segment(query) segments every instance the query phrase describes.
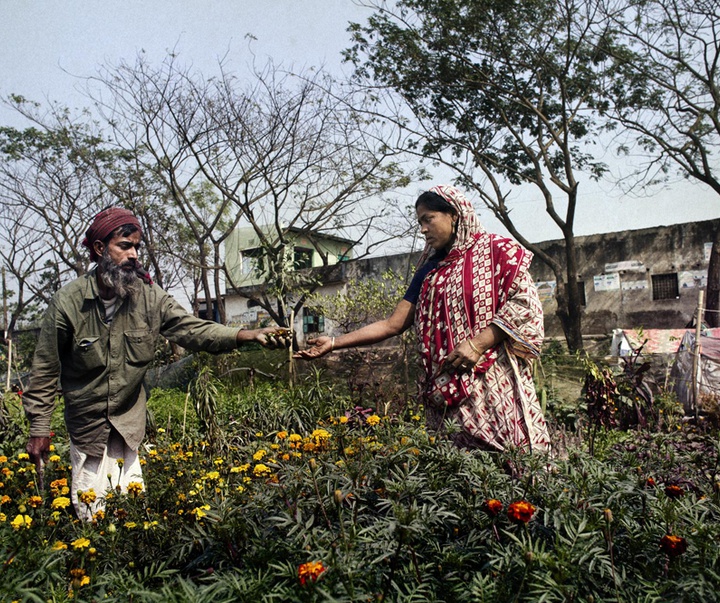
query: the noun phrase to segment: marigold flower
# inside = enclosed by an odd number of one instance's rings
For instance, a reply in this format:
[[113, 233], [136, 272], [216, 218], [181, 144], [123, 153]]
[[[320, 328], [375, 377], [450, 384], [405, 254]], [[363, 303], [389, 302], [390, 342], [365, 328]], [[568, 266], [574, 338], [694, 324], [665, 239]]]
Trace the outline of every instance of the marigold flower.
[[3, 523], [7, 521], [7, 517], [4, 513], [0, 513], [0, 523]]
[[89, 547], [91, 543], [90, 540], [84, 537], [80, 537], [71, 543], [72, 547], [77, 550]]
[[266, 450], [262, 449], [259, 450], [253, 454], [253, 460], [258, 461], [262, 460], [267, 454]]
[[688, 549], [687, 541], [683, 538], [678, 536], [667, 534], [660, 539], [660, 549], [670, 557], [673, 558], [682, 554]]
[[684, 496], [685, 492], [681, 486], [672, 484], [665, 487], [665, 494], [670, 498], [675, 499]]
[[286, 439], [288, 436], [288, 432], [284, 430], [277, 432], [276, 437], [277, 439], [282, 440]]
[[345, 424], [349, 421], [348, 417], [343, 415], [338, 418], [340, 424]]
[[315, 562], [303, 563], [298, 568], [298, 575], [301, 585], [305, 585], [308, 580], [315, 582], [318, 578], [326, 569], [321, 562]]
[[58, 551], [62, 550], [66, 550], [68, 549], [68, 545], [63, 542], [58, 540], [59, 541], [56, 541], [52, 547], [52, 550]]
[[487, 513], [492, 517], [497, 516], [503, 508], [503, 505], [501, 501], [497, 499], [487, 499], [483, 504], [483, 510]]
[[51, 455], [48, 459], [49, 462], [52, 462], [57, 463], [61, 461], [61, 457], [58, 455]]
[[139, 482], [130, 482], [127, 487], [128, 493], [134, 496], [139, 495], [143, 490], [143, 484]]
[[125, 522], [124, 527], [127, 529], [133, 529], [137, 527], [137, 523], [136, 522], [128, 521], [129, 522]]
[[29, 458], [30, 458], [28, 453], [22, 452], [24, 453], [19, 453], [17, 457], [19, 461], [20, 460], [29, 460]]
[[524, 523], [528, 523], [532, 517], [537, 507], [526, 501], [517, 501], [509, 504], [507, 511], [509, 519], [513, 522], [519, 524]]
[[8, 459], [7, 460], [7, 456], [3, 455], [0, 455], [0, 463], [6, 463]]
[[12, 501], [11, 497], [7, 495], [2, 495], [2, 497], [0, 497], [0, 505], [3, 505], [8, 503]]
[[42, 503], [42, 497], [38, 496], [30, 496], [28, 499], [27, 503], [30, 507], [34, 508], [38, 508]]
[[302, 440], [302, 437], [298, 434], [291, 434], [288, 438], [289, 441], [292, 442], [298, 442]]
[[30, 529], [32, 525], [33, 521], [31, 517], [27, 515], [19, 514], [10, 522], [14, 530], [26, 529]]
[[271, 474], [271, 469], [264, 464], [258, 463], [253, 469], [253, 474], [257, 477], [267, 476]]
[[93, 488], [83, 492], [78, 492], [78, 497], [80, 501], [84, 504], [89, 505], [93, 503], [98, 498]]
[[51, 504], [52, 509], [64, 509], [68, 507], [71, 503], [70, 498], [60, 496], [55, 498]]
[[374, 426], [378, 424], [381, 420], [379, 416], [375, 414], [371, 415], [366, 418], [366, 424], [370, 426]]

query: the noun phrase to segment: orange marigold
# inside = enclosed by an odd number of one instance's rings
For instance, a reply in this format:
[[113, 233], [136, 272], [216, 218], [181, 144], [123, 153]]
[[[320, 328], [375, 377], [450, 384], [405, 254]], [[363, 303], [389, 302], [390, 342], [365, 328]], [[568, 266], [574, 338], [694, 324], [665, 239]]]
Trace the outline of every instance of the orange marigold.
[[483, 504], [483, 510], [487, 513], [492, 517], [497, 516], [503, 508], [503, 505], [501, 501], [497, 499], [488, 499]]
[[678, 485], [669, 485], [665, 487], [665, 493], [668, 497], [673, 499], [682, 497], [685, 493], [684, 489]]
[[301, 564], [298, 568], [298, 574], [301, 585], [305, 585], [308, 580], [315, 582], [318, 578], [326, 569], [320, 561], [317, 562], [310, 562]]
[[660, 539], [660, 549], [670, 557], [676, 557], [684, 553], [688, 549], [687, 541], [683, 538], [678, 536], [667, 534]]
[[528, 523], [532, 517], [537, 507], [526, 501], [517, 501], [510, 504], [507, 511], [509, 519], [513, 522], [519, 524], [524, 523]]

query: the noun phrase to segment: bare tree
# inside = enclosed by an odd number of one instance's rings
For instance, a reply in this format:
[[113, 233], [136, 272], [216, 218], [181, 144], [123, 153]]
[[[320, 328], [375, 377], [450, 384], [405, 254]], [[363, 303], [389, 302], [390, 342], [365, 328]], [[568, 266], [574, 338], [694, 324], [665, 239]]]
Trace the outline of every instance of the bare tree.
[[[720, 12], [715, 0], [634, 0], [630, 2], [607, 0], [602, 4], [610, 20], [613, 35], [607, 37], [603, 51], [612, 55], [616, 66], [602, 109], [630, 135], [621, 148], [621, 152], [630, 152], [634, 143], [647, 160], [637, 175], [642, 182], [652, 185], [678, 175], [704, 183], [720, 195], [720, 168], [716, 154], [720, 146]], [[720, 229], [716, 233], [708, 272], [706, 320], [713, 326], [718, 326], [720, 305]]]
[[[141, 54], [135, 63], [104, 68], [92, 81], [91, 94], [99, 111], [113, 128], [115, 141], [121, 148], [141, 149], [142, 168], [152, 171], [167, 190], [173, 213], [183, 218], [183, 224], [196, 245], [206, 301], [210, 309], [213, 299], [222, 309], [221, 273], [230, 278], [219, 252], [219, 245], [238, 223], [252, 226], [264, 251], [265, 285], [257, 289], [256, 301], [280, 324], [285, 324], [291, 308], [299, 309], [306, 294], [318, 284], [309, 273], [294, 271], [287, 255], [293, 233], [302, 232], [315, 246], [326, 265], [331, 262], [317, 241], [319, 235], [344, 233], [359, 242], [383, 215], [382, 206], [369, 204], [383, 193], [409, 181], [397, 163], [396, 145], [385, 142], [393, 133], [355, 108], [356, 100], [331, 91], [331, 83], [318, 73], [294, 77], [271, 64], [255, 72], [246, 86], [221, 63], [219, 76], [207, 78], [181, 65], [177, 56], [170, 55], [160, 67], [152, 67]], [[202, 191], [203, 203], [196, 193]]]

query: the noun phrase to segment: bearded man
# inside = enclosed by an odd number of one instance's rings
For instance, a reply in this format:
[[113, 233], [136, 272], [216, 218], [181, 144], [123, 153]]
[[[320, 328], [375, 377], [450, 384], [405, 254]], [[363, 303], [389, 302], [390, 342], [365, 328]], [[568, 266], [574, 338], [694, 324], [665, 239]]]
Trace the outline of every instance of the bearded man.
[[[95, 269], [60, 289], [53, 298], [45, 315], [36, 349], [28, 388], [23, 394], [23, 405], [30, 424], [30, 435], [26, 450], [40, 471], [50, 449], [50, 421], [60, 384], [64, 401], [64, 418], [70, 438], [70, 455], [72, 467], [71, 499], [79, 517], [88, 521], [97, 510], [103, 508], [102, 493], [118, 487], [125, 491], [130, 482], [143, 482], [138, 449], [145, 434], [146, 412], [146, 393], [142, 382], [154, 356], [157, 340], [161, 336], [190, 350], [216, 353], [234, 350], [240, 343], [254, 341], [268, 348], [289, 345], [284, 338], [268, 337], [277, 327], [254, 330], [240, 330], [197, 318], [186, 311], [169, 294], [153, 283], [149, 275], [137, 261], [142, 238], [141, 225], [131, 211], [113, 206], [98, 213], [81, 243], [90, 250], [90, 258], [97, 263]], [[92, 489], [98, 498], [91, 504], [78, 500], [78, 491], [87, 492]]]

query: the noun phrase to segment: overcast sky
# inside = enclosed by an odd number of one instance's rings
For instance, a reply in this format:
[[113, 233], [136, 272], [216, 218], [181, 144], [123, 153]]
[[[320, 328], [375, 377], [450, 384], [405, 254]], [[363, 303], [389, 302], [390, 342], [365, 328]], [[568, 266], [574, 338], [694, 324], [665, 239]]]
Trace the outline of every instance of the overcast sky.
[[[347, 26], [349, 21], [363, 21], [370, 13], [350, 0], [146, 0], [101, 1], [97, 0], [0, 0], [0, 96], [15, 93], [43, 103], [48, 99], [74, 107], [82, 106], [84, 101], [77, 91], [79, 78], [93, 74], [101, 64], [132, 60], [142, 50], [152, 62], [160, 63], [172, 49], [203, 73], [215, 72], [219, 58], [226, 57], [233, 69], [241, 72], [252, 60], [251, 48], [261, 66], [271, 57], [276, 63], [297, 68], [323, 66], [337, 75], [344, 69], [339, 54], [348, 44]], [[720, 198], [706, 188], [686, 182], [667, 190], [658, 190], [646, 197], [629, 197], [611, 182], [595, 184], [587, 180], [580, 183], [580, 202], [576, 223], [576, 234], [589, 234], [720, 217]], [[535, 191], [517, 190], [515, 205], [515, 220], [531, 241], [559, 238], [561, 233], [548, 220]], [[488, 230], [504, 232], [487, 211], [475, 204]], [[0, 125], [20, 126], [16, 116], [0, 106]], [[618, 171], [620, 165], [608, 148], [602, 157]], [[249, 46], [248, 34], [256, 39]]]

